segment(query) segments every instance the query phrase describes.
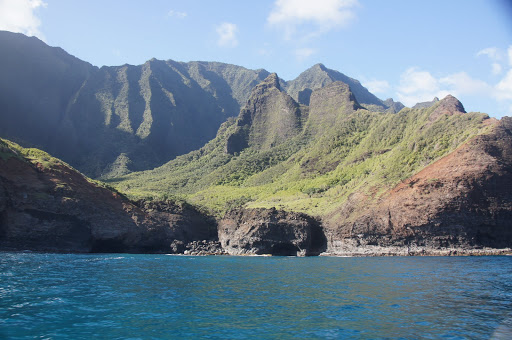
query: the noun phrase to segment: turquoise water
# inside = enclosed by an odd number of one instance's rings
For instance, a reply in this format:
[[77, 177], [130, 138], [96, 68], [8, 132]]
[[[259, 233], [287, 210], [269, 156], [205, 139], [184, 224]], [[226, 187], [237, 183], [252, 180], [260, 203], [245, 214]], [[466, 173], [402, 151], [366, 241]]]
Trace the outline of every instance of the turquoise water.
[[197, 257], [154, 255], [78, 255], [23, 253], [0, 253], [0, 338], [5, 339], [327, 339], [374, 339], [379, 338], [426, 339], [485, 339], [501, 335], [511, 339], [510, 327], [512, 322], [512, 257], [455, 257], [351, 258], [312, 257], [308, 258], [271, 257]]

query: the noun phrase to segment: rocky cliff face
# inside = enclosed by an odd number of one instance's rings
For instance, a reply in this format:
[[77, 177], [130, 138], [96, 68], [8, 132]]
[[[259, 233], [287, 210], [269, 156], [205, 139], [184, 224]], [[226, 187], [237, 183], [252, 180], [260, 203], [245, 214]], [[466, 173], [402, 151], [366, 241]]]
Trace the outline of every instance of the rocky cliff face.
[[[499, 122], [489, 120], [488, 124], [495, 125], [490, 133], [477, 136], [456, 150], [395, 187], [375, 202], [370, 197], [363, 195], [353, 195], [325, 225], [328, 242], [328, 253], [339, 254], [372, 252], [409, 253], [418, 254], [439, 251], [444, 248], [451, 248], [461, 252], [469, 249], [494, 248], [512, 248], [512, 119], [505, 117]], [[449, 97], [448, 107], [453, 100]]]
[[362, 108], [351, 91], [348, 85], [338, 81], [329, 84], [322, 88], [313, 91], [310, 100], [308, 120], [306, 125], [311, 134], [323, 133], [327, 129], [336, 125], [340, 121], [344, 119], [356, 110]]
[[302, 256], [317, 255], [325, 250], [325, 238], [318, 222], [305, 214], [281, 211], [274, 209], [239, 209], [228, 212], [219, 222], [219, 239], [224, 250], [231, 255], [265, 255]]
[[238, 116], [236, 123], [236, 129], [228, 138], [226, 142], [226, 152], [230, 154], [241, 151], [248, 147], [257, 148], [261, 150], [269, 149], [286, 141], [300, 133], [302, 128], [302, 113], [298, 104], [288, 95], [281, 91], [279, 81], [277, 74], [273, 73], [254, 88], [247, 103]]
[[308, 256], [321, 254], [344, 255], [402, 255], [495, 254], [510, 252], [512, 243], [512, 119], [505, 117], [501, 121], [489, 120], [490, 132], [475, 137], [453, 152], [406, 180], [376, 199], [362, 193], [355, 193], [333, 214], [321, 220], [301, 213], [273, 209], [234, 209], [216, 222], [186, 203], [151, 201], [132, 202], [121, 195], [91, 181], [64, 163], [38, 150], [21, 148], [11, 143], [2, 141], [0, 147], [0, 249], [78, 252], [137, 252], [152, 253]]
[[40, 151], [22, 149], [12, 144], [2, 141], [0, 147], [0, 245], [1, 249], [86, 252], [182, 252], [190, 243], [205, 240], [215, 241], [217, 236], [215, 223], [189, 205], [172, 202], [132, 202], [113, 191], [94, 183], [64, 163]]

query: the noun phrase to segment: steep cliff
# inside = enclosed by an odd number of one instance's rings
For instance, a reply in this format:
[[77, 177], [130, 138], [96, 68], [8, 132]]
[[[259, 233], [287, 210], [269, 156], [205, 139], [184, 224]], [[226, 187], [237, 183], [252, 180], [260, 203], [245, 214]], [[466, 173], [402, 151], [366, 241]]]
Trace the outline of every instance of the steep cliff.
[[38, 147], [67, 162], [84, 173], [95, 178], [110, 178], [131, 172], [154, 168], [178, 156], [199, 148], [214, 137], [220, 125], [230, 117], [236, 116], [249, 97], [251, 89], [269, 74], [266, 70], [249, 70], [239, 66], [213, 62], [191, 62], [187, 63], [152, 59], [141, 65], [131, 65], [95, 67], [70, 55], [60, 48], [51, 47], [36, 38], [8, 32], [0, 31], [0, 46], [3, 52], [0, 56], [0, 111], [0, 137], [16, 141], [25, 146]]
[[[512, 144], [508, 117], [498, 121], [480, 113], [466, 113], [461, 103], [451, 95], [425, 108], [403, 109], [399, 114], [367, 111], [360, 105], [346, 83], [334, 82], [312, 93], [309, 106], [283, 106], [274, 103], [289, 103], [287, 96], [280, 91], [276, 76], [272, 75], [254, 89], [248, 103], [237, 119], [222, 126], [215, 139], [199, 150], [169, 163], [160, 169], [131, 175], [116, 182], [119, 189], [135, 193], [174, 192], [182, 194], [192, 203], [205, 206], [220, 218], [219, 234], [226, 251], [233, 254], [273, 254], [272, 244], [287, 244], [288, 253], [303, 251], [309, 225], [320, 224], [325, 232], [328, 254], [443, 254], [447, 251], [490, 253], [485, 248], [507, 248], [512, 246], [510, 231], [509, 165], [512, 161], [509, 150]], [[272, 144], [264, 143], [280, 120], [291, 116], [289, 108], [298, 108], [302, 122], [292, 135]], [[230, 153], [232, 137], [238, 135], [242, 142], [236, 152]], [[417, 177], [446, 163], [436, 174], [419, 181]], [[274, 123], [258, 130], [258, 120], [267, 121], [274, 118]], [[299, 223], [285, 216], [292, 213], [303, 213]], [[252, 131], [259, 131], [259, 139], [251, 139]], [[486, 197], [479, 201], [471, 201], [464, 197]], [[466, 150], [467, 158], [460, 158], [461, 150]], [[496, 180], [501, 189], [491, 186]], [[411, 188], [422, 188], [419, 193]]]
[[281, 211], [274, 209], [239, 209], [228, 212], [219, 222], [219, 239], [224, 250], [231, 255], [261, 255], [304, 256], [317, 255], [324, 251], [326, 246], [325, 237], [319, 223], [314, 219], [304, 214]]
[[228, 137], [226, 143], [226, 152], [231, 154], [240, 152], [246, 148], [250, 147], [262, 150], [267, 150], [289, 140], [300, 133], [302, 129], [303, 115], [298, 104], [288, 95], [281, 91], [277, 74], [273, 73], [253, 89], [250, 97], [247, 103], [240, 113], [236, 121], [236, 128]]
[[488, 121], [493, 126], [491, 131], [473, 138], [453, 152], [427, 167], [390, 190], [375, 201], [369, 195], [355, 194], [324, 222], [329, 243], [328, 252], [336, 254], [375, 252], [391, 252], [419, 254], [442, 249], [453, 249], [460, 252], [470, 249], [493, 248], [512, 248], [512, 118], [505, 117], [500, 121]]
[[205, 240], [215, 241], [217, 237], [215, 222], [185, 203], [168, 202], [131, 202], [118, 193], [90, 180], [66, 164], [37, 149], [24, 149], [11, 142], [0, 140], [0, 249], [85, 252], [183, 252], [189, 243]]

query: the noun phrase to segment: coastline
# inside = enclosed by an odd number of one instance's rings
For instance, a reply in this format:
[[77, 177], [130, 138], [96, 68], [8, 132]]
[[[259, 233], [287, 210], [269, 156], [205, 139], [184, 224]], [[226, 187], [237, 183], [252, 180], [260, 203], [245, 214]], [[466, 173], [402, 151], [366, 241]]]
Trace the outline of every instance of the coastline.
[[[512, 256], [512, 248], [463, 248], [459, 247], [443, 248], [438, 249], [423, 247], [416, 247], [408, 249], [403, 247], [362, 246], [355, 249], [330, 249], [317, 255], [311, 255], [307, 256], [299, 255], [286, 257], [313, 257], [317, 256], [324, 257], [395, 257], [418, 256], [499, 256]], [[227, 251], [221, 248], [213, 249], [193, 249], [189, 248], [183, 252], [179, 253], [153, 252], [87, 252], [57, 249], [38, 249], [34, 250], [26, 249], [18, 249], [6, 247], [0, 247], [0, 252], [5, 253], [9, 252], [22, 253], [72, 254], [137, 254], [183, 256], [232, 256], [255, 257], [271, 257], [280, 255], [248, 253], [229, 254]]]

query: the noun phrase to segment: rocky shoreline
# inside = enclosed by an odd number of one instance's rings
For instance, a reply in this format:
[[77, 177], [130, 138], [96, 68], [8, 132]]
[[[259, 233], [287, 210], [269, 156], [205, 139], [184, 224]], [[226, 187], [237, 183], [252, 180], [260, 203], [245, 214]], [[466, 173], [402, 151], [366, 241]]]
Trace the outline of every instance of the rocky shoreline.
[[[496, 248], [444, 248], [438, 249], [418, 247], [410, 248], [369, 246], [351, 250], [338, 250], [328, 251], [313, 255], [306, 255], [298, 254], [297, 257], [309, 257], [313, 256], [330, 257], [386, 257], [427, 256], [512, 256], [512, 248], [494, 249]], [[204, 240], [202, 241], [195, 241], [184, 246], [185, 250], [182, 252], [152, 252], [143, 254], [156, 254], [182, 256], [235, 256], [254, 257], [291, 256], [289, 255], [263, 254], [246, 253], [230, 254], [221, 246], [220, 242]], [[112, 254], [112, 252], [86, 252], [58, 249], [39, 249], [35, 250], [27, 249], [21, 249], [14, 247], [9, 247], [1, 246], [0, 252], [17, 252], [59, 254]], [[128, 254], [137, 254], [140, 252], [126, 252]], [[125, 252], [115, 252], [118, 253], [125, 253]]]
[[354, 249], [334, 250], [320, 254], [320, 256], [345, 257], [367, 257], [390, 256], [497, 256], [512, 255], [512, 248], [504, 248], [500, 249], [492, 248], [463, 248], [459, 247], [449, 248], [438, 248], [440, 249], [421, 247], [390, 247], [367, 246]]

